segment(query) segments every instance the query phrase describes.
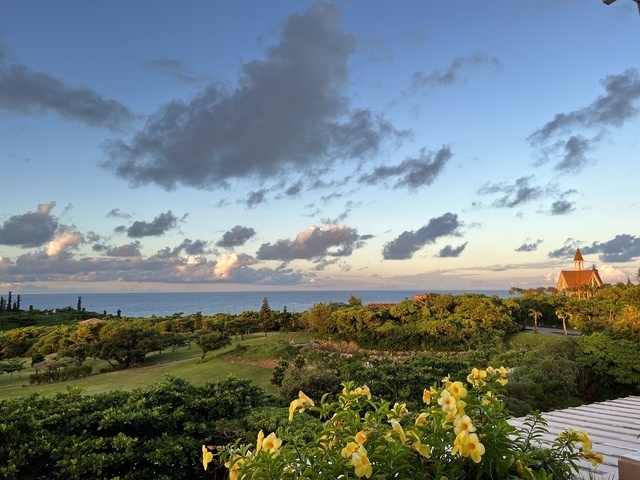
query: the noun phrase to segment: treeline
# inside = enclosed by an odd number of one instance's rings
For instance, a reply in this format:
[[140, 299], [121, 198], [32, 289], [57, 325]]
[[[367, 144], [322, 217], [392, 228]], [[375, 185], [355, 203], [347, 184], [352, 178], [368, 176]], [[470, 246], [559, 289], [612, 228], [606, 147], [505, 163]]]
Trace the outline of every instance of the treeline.
[[527, 325], [548, 326], [569, 329], [578, 329], [587, 334], [595, 332], [607, 332], [619, 339], [633, 339], [640, 343], [640, 286], [630, 283], [605, 286], [597, 290], [592, 298], [582, 298], [555, 294], [555, 289], [512, 290], [516, 297], [504, 299], [495, 295], [490, 297], [480, 294], [462, 294], [458, 295], [429, 293], [405, 300], [390, 307], [372, 308], [353, 300], [348, 304], [330, 302], [317, 304], [301, 315], [300, 323], [321, 338], [356, 343], [360, 348], [400, 351], [445, 350], [466, 350], [501, 341], [507, 335], [521, 330]]
[[513, 311], [518, 307], [513, 300], [504, 300], [497, 296], [489, 297], [477, 294], [456, 295], [431, 293], [403, 301], [389, 308], [372, 308], [356, 303], [349, 305], [334, 303], [316, 304], [301, 316], [300, 322], [321, 338], [352, 342], [363, 348], [398, 351], [443, 350], [465, 350], [502, 338], [523, 328], [514, 319]]
[[249, 333], [285, 330], [292, 331], [300, 328], [299, 313], [271, 310], [266, 300], [260, 312], [248, 311], [238, 315], [222, 314], [203, 316], [200, 312], [184, 317], [180, 312], [169, 318], [155, 317], [144, 319], [108, 318], [94, 323], [84, 324], [77, 323], [53, 326], [33, 326], [0, 331], [0, 360], [30, 357], [39, 361], [38, 357], [55, 354], [57, 358], [69, 358], [81, 363], [88, 358], [99, 358], [105, 360], [114, 368], [125, 368], [142, 364], [149, 353], [167, 350], [174, 351], [180, 347], [196, 345], [202, 349], [202, 359], [207, 353], [230, 343], [230, 337], [242, 338]]
[[8, 298], [5, 300], [4, 296], [0, 296], [0, 314], [8, 312], [19, 312], [21, 308], [21, 298], [19, 294], [15, 300], [12, 299], [12, 292], [8, 292]]

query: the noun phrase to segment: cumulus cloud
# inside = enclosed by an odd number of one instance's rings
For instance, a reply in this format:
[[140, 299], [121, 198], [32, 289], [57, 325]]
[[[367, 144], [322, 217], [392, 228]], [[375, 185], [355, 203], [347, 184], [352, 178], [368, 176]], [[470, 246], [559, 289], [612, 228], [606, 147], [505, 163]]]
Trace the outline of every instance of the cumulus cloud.
[[360, 176], [358, 182], [370, 185], [374, 185], [384, 181], [390, 178], [397, 178], [393, 188], [407, 188], [414, 190], [423, 186], [431, 185], [444, 168], [448, 161], [452, 158], [453, 154], [448, 146], [444, 146], [437, 152], [431, 152], [427, 153], [425, 148], [422, 148], [417, 158], [407, 158], [398, 165], [377, 167], [371, 173]]
[[115, 100], [103, 97], [100, 93], [85, 87], [69, 85], [61, 79], [44, 72], [33, 70], [24, 64], [7, 62], [0, 43], [0, 108], [14, 113], [26, 115], [41, 114], [53, 112], [66, 119], [78, 121], [91, 126], [104, 127], [116, 132], [132, 122], [135, 118], [134, 114], [123, 104]]
[[620, 234], [611, 239], [603, 242], [595, 241], [591, 245], [587, 245], [573, 239], [568, 239], [563, 247], [561, 247], [548, 253], [548, 256], [552, 258], [563, 258], [572, 257], [575, 253], [576, 248], [580, 248], [583, 255], [598, 255], [599, 260], [603, 262], [614, 263], [621, 263], [633, 261], [640, 256], [640, 237], [628, 234]]
[[170, 210], [165, 213], [162, 213], [156, 217], [151, 222], [141, 221], [135, 221], [127, 230], [127, 235], [131, 238], [139, 238], [149, 236], [158, 236], [162, 235], [168, 231], [176, 228], [178, 223], [178, 219]]
[[248, 240], [254, 236], [256, 232], [253, 228], [244, 226], [237, 225], [230, 230], [224, 233], [222, 237], [216, 244], [218, 246], [224, 248], [232, 248], [241, 246], [245, 244]]
[[551, 215], [563, 215], [569, 213], [575, 209], [575, 202], [567, 200], [559, 200], [552, 203], [551, 208]]
[[496, 57], [490, 57], [484, 54], [478, 52], [464, 57], [458, 57], [453, 60], [447, 69], [443, 70], [435, 70], [427, 74], [420, 71], [413, 74], [410, 88], [404, 95], [413, 95], [427, 88], [449, 86], [458, 82], [464, 82], [465, 78], [461, 75], [470, 67], [490, 67], [496, 72], [501, 71], [501, 64]]
[[109, 212], [108, 212], [106, 216], [110, 218], [119, 218], [130, 219], [131, 217], [130, 213], [123, 212], [119, 209], [115, 208], [117, 209], [113, 209]]
[[524, 243], [515, 249], [514, 250], [514, 251], [519, 252], [531, 252], [536, 251], [538, 247], [543, 241], [542, 239], [537, 239], [536, 241], [529, 243]]
[[589, 159], [587, 158], [586, 153], [592, 149], [593, 141], [585, 139], [582, 135], [573, 135], [565, 142], [563, 142], [563, 146], [564, 152], [562, 158], [555, 166], [555, 170], [565, 173], [577, 173], [590, 163]]
[[139, 241], [135, 241], [130, 243], [115, 247], [110, 248], [104, 253], [108, 256], [113, 257], [141, 257], [141, 245]]
[[51, 215], [51, 210], [56, 206], [56, 202], [53, 201], [47, 204], [39, 204], [36, 212], [30, 212], [20, 215], [15, 215], [6, 220], [0, 228], [0, 244], [5, 245], [20, 246], [24, 248], [37, 247], [42, 245], [51, 240], [58, 226], [58, 222], [57, 218]]
[[231, 253], [226, 253], [217, 259], [213, 272], [215, 277], [224, 279], [229, 278], [232, 272], [244, 266], [252, 265], [256, 263], [256, 259], [246, 254], [241, 254], [230, 252]]
[[274, 244], [268, 243], [262, 244], [257, 253], [257, 258], [261, 260], [284, 260], [321, 258], [327, 256], [337, 257], [351, 255], [352, 251], [361, 246], [360, 240], [356, 230], [344, 225], [327, 224], [321, 227], [311, 226], [306, 230], [298, 234], [294, 240], [285, 239], [279, 240]]
[[215, 84], [209, 85], [189, 102], [171, 101], [148, 119], [143, 129], [134, 134], [130, 141], [115, 138], [107, 142], [104, 166], [133, 185], [156, 184], [168, 190], [181, 185], [203, 189], [227, 187], [232, 179], [269, 179], [288, 174], [315, 171], [318, 167], [329, 168], [336, 160], [360, 161], [376, 154], [385, 140], [402, 138], [407, 132], [398, 131], [384, 118], [365, 108], [353, 108], [345, 93], [349, 86], [349, 61], [356, 48], [356, 40], [338, 29], [341, 18], [339, 7], [327, 2], [317, 2], [304, 13], [294, 13], [283, 23], [278, 43], [267, 49], [265, 59], [252, 61], [244, 65], [237, 87], [230, 91]]
[[551, 258], [566, 258], [574, 256], [577, 248], [580, 248], [580, 242], [576, 241], [572, 239], [568, 239], [565, 243], [565, 245], [555, 250], [548, 252], [548, 256]]
[[616, 235], [613, 239], [603, 242], [595, 242], [590, 246], [584, 247], [581, 251], [585, 254], [598, 254], [599, 259], [603, 262], [617, 263], [633, 261], [640, 256], [640, 238], [633, 235], [626, 234]]
[[455, 257], [459, 257], [466, 247], [469, 242], [465, 242], [465, 243], [457, 247], [453, 247], [452, 245], [447, 245], [439, 251], [436, 257], [443, 258]]
[[[586, 154], [596, 146], [603, 139], [608, 127], [620, 127], [638, 115], [640, 95], [640, 75], [637, 69], [631, 67], [620, 74], [607, 76], [600, 81], [606, 93], [598, 97], [589, 105], [580, 109], [565, 113], [557, 113], [553, 119], [535, 131], [528, 137], [528, 141], [533, 148], [540, 150], [543, 158], [547, 158], [551, 155], [559, 155], [560, 159], [555, 166], [556, 170], [562, 172], [577, 172], [593, 162], [587, 158]], [[588, 130], [596, 132], [589, 140], [575, 130]], [[567, 137], [556, 141], [555, 139], [566, 135]]]
[[527, 138], [532, 145], [538, 145], [559, 134], [565, 133], [574, 128], [584, 128], [610, 126], [621, 126], [626, 121], [635, 117], [638, 113], [638, 107], [635, 103], [640, 99], [640, 75], [637, 69], [631, 68], [618, 75], [608, 75], [601, 81], [606, 93], [595, 100], [587, 107], [567, 113], [556, 114], [554, 118]]
[[253, 208], [258, 205], [266, 203], [267, 199], [266, 198], [266, 193], [267, 193], [266, 189], [261, 189], [257, 191], [253, 191], [249, 192], [244, 202], [249, 209]]
[[530, 183], [533, 177], [520, 177], [513, 184], [501, 183], [486, 183], [476, 192], [481, 195], [500, 194], [502, 195], [494, 201], [492, 205], [499, 208], [512, 208], [535, 199], [542, 197], [546, 192], [542, 187], [531, 185]]
[[52, 240], [45, 245], [45, 251], [48, 256], [56, 256], [70, 248], [73, 248], [78, 246], [85, 242], [84, 236], [80, 232], [74, 231], [57, 231]]
[[431, 218], [427, 224], [415, 231], [405, 231], [393, 240], [385, 244], [383, 250], [383, 258], [389, 260], [395, 260], [408, 259], [412, 257], [414, 253], [426, 245], [435, 243], [438, 238], [446, 236], [460, 236], [460, 229], [462, 225], [459, 221], [457, 215], [452, 213], [446, 213], [440, 217]]

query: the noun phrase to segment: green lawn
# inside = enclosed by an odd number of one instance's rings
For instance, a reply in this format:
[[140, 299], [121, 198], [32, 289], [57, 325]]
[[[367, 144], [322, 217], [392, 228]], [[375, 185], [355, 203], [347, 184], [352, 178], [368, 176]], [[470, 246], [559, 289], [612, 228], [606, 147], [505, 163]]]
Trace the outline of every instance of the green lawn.
[[[291, 341], [298, 343], [309, 342], [310, 334], [303, 332], [293, 333], [270, 333], [265, 337], [261, 334], [246, 335], [244, 340], [233, 340], [231, 346], [206, 354], [204, 362], [200, 363], [201, 350], [194, 344], [191, 349], [184, 347], [175, 352], [168, 351], [148, 355], [142, 367], [99, 373], [108, 367], [107, 362], [100, 360], [87, 361], [93, 368], [93, 374], [87, 378], [44, 385], [29, 385], [28, 377], [35, 371], [29, 366], [21, 372], [13, 374], [12, 378], [7, 374], [0, 376], [0, 399], [39, 393], [47, 395], [62, 391], [69, 387], [78, 387], [88, 394], [94, 394], [116, 389], [129, 390], [146, 386], [152, 383], [162, 381], [169, 375], [184, 379], [196, 385], [201, 385], [205, 383], [222, 379], [232, 373], [241, 378], [249, 378], [257, 385], [275, 394], [275, 388], [270, 382], [272, 372], [270, 368], [244, 363], [228, 363], [221, 356], [235, 349], [237, 345], [249, 346], [248, 354], [253, 350], [268, 351], [277, 346], [287, 344]], [[25, 359], [25, 365], [30, 365], [30, 359]], [[254, 348], [262, 346], [266, 348]]]
[[510, 336], [506, 339], [506, 343], [509, 348], [523, 347], [528, 349], [535, 350], [546, 344], [551, 344], [564, 341], [566, 337], [559, 335], [539, 333], [529, 332], [519, 332]]

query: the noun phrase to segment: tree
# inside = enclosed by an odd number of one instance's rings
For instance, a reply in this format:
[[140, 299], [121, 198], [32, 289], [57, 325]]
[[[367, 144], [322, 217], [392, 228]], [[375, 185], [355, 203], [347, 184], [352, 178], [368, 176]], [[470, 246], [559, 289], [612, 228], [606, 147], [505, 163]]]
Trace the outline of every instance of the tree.
[[13, 358], [4, 363], [0, 363], [0, 373], [9, 373], [11, 378], [14, 372], [21, 371], [25, 368], [24, 361], [20, 360], [16, 358]]
[[148, 353], [160, 350], [163, 346], [161, 333], [155, 329], [147, 322], [138, 320], [133, 322], [121, 321], [107, 322], [99, 331], [99, 341], [95, 348], [96, 356], [108, 361], [112, 365], [112, 360], [124, 368], [141, 364]]
[[362, 297], [357, 297], [352, 293], [349, 298], [348, 301], [349, 305], [354, 306], [361, 306], [363, 305], [363, 301]]
[[196, 340], [196, 344], [202, 349], [202, 353], [200, 359], [200, 363], [202, 363], [206, 354], [210, 351], [213, 351], [228, 345], [231, 343], [231, 339], [227, 334], [220, 332], [212, 332], [208, 333], [203, 333], [197, 336]]
[[265, 337], [266, 337], [271, 318], [271, 310], [268, 301], [267, 297], [264, 297], [259, 315], [260, 320]]
[[534, 332], [538, 334], [538, 320], [541, 316], [542, 318], [542, 313], [540, 311], [533, 309], [529, 309], [529, 316], [533, 318], [534, 320]]
[[560, 308], [556, 310], [556, 316], [560, 319], [561, 319], [563, 327], [563, 335], [567, 337], [567, 331], [566, 320], [569, 316], [569, 315], [564, 308]]
[[77, 310], [79, 313], [82, 309], [81, 305], [82, 303], [81, 299], [83, 298], [80, 296], [78, 297], [77, 306]]

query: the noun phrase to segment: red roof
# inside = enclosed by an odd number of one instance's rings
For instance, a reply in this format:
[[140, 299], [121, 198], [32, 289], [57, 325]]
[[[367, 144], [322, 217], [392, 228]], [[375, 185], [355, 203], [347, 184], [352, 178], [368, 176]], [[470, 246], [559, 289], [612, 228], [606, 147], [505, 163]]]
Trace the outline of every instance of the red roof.
[[597, 270], [595, 268], [590, 270], [583, 270], [561, 271], [557, 288], [559, 291], [563, 290], [572, 289], [576, 287], [585, 285], [601, 286], [603, 282], [602, 281]]
[[574, 258], [574, 262], [583, 262], [584, 260], [581, 253], [579, 247], [576, 251]]

